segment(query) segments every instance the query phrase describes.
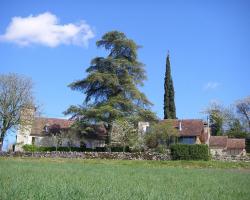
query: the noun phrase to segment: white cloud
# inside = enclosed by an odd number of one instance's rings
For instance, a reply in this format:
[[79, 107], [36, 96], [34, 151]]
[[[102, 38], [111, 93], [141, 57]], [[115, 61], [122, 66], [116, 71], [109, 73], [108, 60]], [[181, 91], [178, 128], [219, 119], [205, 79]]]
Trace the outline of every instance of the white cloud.
[[219, 83], [217, 82], [209, 82], [205, 84], [203, 88], [205, 90], [212, 90], [216, 89], [219, 85]]
[[70, 44], [83, 46], [87, 46], [90, 39], [94, 37], [94, 33], [92, 29], [86, 22], [82, 21], [76, 24], [71, 23], [67, 24], [59, 24], [59, 18], [55, 15], [49, 12], [45, 12], [36, 16], [31, 15], [27, 17], [13, 17], [11, 21], [6, 30], [5, 34], [0, 35], [0, 41], [4, 41], [11, 42], [15, 43], [21, 46], [27, 46], [33, 44], [38, 44], [51, 47], [55, 47], [61, 44], [65, 44], [70, 45]]

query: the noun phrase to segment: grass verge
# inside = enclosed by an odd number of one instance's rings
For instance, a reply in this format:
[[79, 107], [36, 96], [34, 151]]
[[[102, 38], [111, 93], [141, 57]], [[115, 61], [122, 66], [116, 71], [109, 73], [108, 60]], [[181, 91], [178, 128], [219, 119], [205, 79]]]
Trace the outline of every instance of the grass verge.
[[16, 158], [0, 158], [0, 200], [37, 199], [103, 199], [190, 199], [194, 200], [199, 199], [228, 199], [249, 199], [250, 195], [249, 187], [250, 183], [250, 163], [237, 162], [199, 161], [133, 161], [111, 160], [91, 160], [69, 159], [54, 159]]

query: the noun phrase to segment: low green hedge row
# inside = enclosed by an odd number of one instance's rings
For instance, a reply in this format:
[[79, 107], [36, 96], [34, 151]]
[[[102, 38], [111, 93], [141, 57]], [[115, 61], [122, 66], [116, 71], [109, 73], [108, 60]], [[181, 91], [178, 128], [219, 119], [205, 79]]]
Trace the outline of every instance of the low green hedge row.
[[174, 144], [170, 146], [171, 151], [172, 159], [177, 160], [209, 160], [210, 157], [209, 150], [208, 146], [203, 144], [196, 144], [192, 145], [186, 144]]
[[[57, 151], [63, 151], [70, 152], [68, 151], [83, 152], [105, 152], [109, 150], [105, 147], [97, 147], [94, 149], [87, 148], [83, 147], [59, 147], [58, 146]], [[47, 152], [56, 151], [56, 147], [44, 147], [42, 146], [28, 145], [27, 144], [23, 146], [24, 151], [31, 152]], [[111, 147], [111, 151], [114, 152], [123, 152], [123, 147]], [[125, 150], [125, 152], [129, 152], [130, 151], [129, 147], [126, 147]]]
[[[23, 148], [25, 151], [32, 152], [45, 152], [56, 151], [56, 147], [46, 147], [42, 146], [28, 145], [24, 145]], [[84, 150], [84, 148], [76, 147], [70, 147], [72, 148], [66, 147], [58, 147], [57, 150], [60, 151], [76, 151], [80, 152]]]

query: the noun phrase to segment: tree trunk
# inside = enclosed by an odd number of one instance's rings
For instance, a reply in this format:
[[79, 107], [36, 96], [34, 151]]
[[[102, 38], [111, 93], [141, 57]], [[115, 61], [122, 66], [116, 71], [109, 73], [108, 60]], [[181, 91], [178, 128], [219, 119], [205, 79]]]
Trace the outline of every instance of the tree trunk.
[[0, 129], [0, 153], [2, 150], [4, 137], [6, 133], [7, 132], [5, 128], [1, 128], [3, 129]]
[[57, 134], [56, 137], [56, 155], [57, 153], [58, 141]]
[[111, 132], [112, 134], [112, 127], [113, 127], [111, 123], [109, 123], [108, 126], [107, 130], [107, 134], [108, 134], [106, 139], [106, 143], [108, 147], [107, 150], [108, 148], [108, 152], [111, 152], [111, 142], [112, 138], [110, 137], [112, 137]]
[[0, 137], [0, 153], [2, 151], [3, 141], [3, 137]]

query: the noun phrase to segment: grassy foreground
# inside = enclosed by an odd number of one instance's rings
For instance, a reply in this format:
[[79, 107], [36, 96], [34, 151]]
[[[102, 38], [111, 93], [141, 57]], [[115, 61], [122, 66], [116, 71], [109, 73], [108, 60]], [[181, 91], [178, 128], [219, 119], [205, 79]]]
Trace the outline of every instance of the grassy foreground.
[[54, 159], [42, 159], [0, 158], [0, 200], [39, 199], [51, 199], [55, 200], [78, 199], [162, 199], [176, 199], [180, 200], [184, 199], [197, 200], [204, 199], [223, 200], [250, 199], [250, 192], [249, 188], [250, 182], [250, 163], [233, 163], [193, 161], [124, 161], [100, 160]]

